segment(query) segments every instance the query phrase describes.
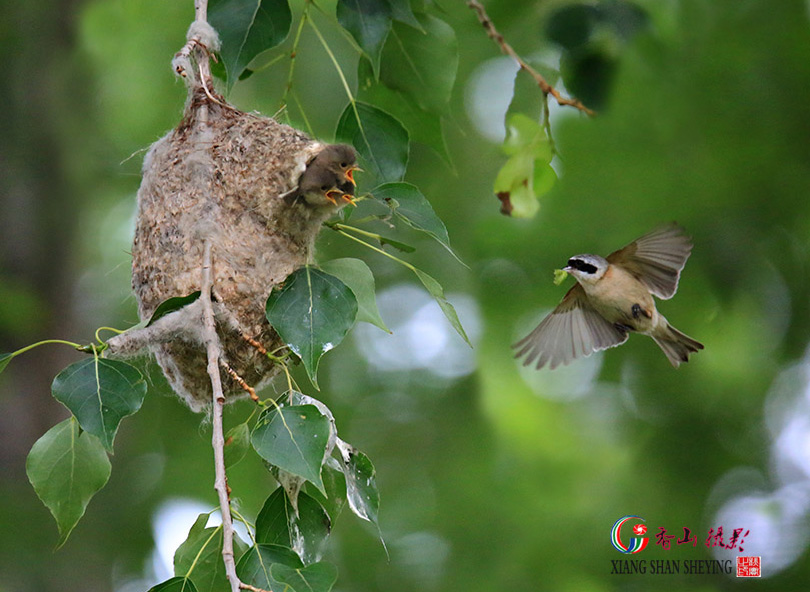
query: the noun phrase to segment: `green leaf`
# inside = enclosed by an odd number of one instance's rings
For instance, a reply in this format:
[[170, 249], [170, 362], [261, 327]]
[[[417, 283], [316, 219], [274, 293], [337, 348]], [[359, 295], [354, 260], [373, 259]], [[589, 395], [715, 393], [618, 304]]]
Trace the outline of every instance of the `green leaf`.
[[230, 468], [243, 459], [247, 452], [250, 446], [250, 430], [246, 421], [230, 429], [225, 435], [225, 441], [224, 454], [226, 467]]
[[302, 568], [303, 564], [297, 554], [290, 549], [279, 545], [259, 544], [250, 548], [240, 559], [236, 567], [236, 573], [242, 582], [272, 592], [290, 592], [284, 584], [275, 581], [271, 575], [271, 566], [279, 564], [294, 568]]
[[409, 148], [409, 136], [407, 131], [398, 120], [389, 114], [371, 105], [357, 101], [353, 104], [347, 105], [338, 123], [336, 137], [338, 141], [352, 144], [356, 148], [365, 169], [375, 177], [379, 183], [402, 180], [407, 167]]
[[526, 218], [534, 216], [539, 209], [539, 198], [549, 192], [556, 181], [556, 175], [550, 165], [552, 151], [544, 130], [538, 122], [520, 113], [507, 116], [507, 135], [502, 150], [510, 156], [497, 175], [493, 187], [494, 192], [502, 202], [502, 212], [511, 216]]
[[321, 505], [328, 513], [333, 523], [336, 521], [346, 503], [346, 484], [345, 477], [339, 464], [333, 457], [329, 457], [322, 471], [322, 476], [324, 484], [325, 494], [318, 490], [310, 484], [305, 485], [308, 494], [318, 501]]
[[220, 54], [227, 73], [228, 88], [230, 89], [252, 60], [262, 52], [279, 44], [285, 39], [289, 31], [292, 18], [288, 0], [209, 0], [208, 21], [218, 32], [221, 42]]
[[342, 457], [342, 468], [346, 479], [347, 497], [350, 508], [359, 517], [372, 523], [377, 524], [380, 499], [379, 492], [376, 485], [376, 472], [374, 467], [367, 455], [338, 438], [337, 445]]
[[0, 354], [0, 374], [4, 370], [9, 363], [13, 357], [13, 353], [6, 353], [4, 354]]
[[522, 69], [518, 69], [515, 75], [512, 97], [505, 116], [505, 123], [514, 114], [519, 113], [532, 119], [539, 121], [543, 115], [544, 105], [542, 98], [542, 93], [535, 79], [529, 74]]
[[55, 518], [60, 534], [58, 546], [62, 545], [85, 512], [86, 507], [93, 495], [107, 483], [111, 472], [111, 465], [102, 445], [97, 438], [86, 432], [82, 432], [75, 418], [71, 417], [48, 430], [33, 446], [26, 461], [27, 477], [39, 497]]
[[382, 320], [376, 302], [374, 276], [366, 263], [359, 259], [353, 258], [343, 258], [326, 262], [322, 266], [323, 270], [339, 279], [352, 290], [356, 298], [358, 306], [357, 320], [375, 325], [384, 331], [391, 333]]
[[400, 121], [407, 131], [411, 140], [430, 146], [449, 166], [453, 166], [444, 135], [444, 129], [441, 115], [425, 111], [401, 92], [390, 88], [377, 81], [369, 61], [362, 57], [358, 64], [358, 92], [357, 99], [366, 103], [374, 105], [388, 113]]
[[441, 219], [437, 216], [431, 205], [418, 188], [412, 184], [399, 182], [401, 183], [388, 183], [375, 188], [372, 194], [374, 198], [386, 204], [391, 208], [394, 215], [416, 230], [424, 232], [433, 238], [448, 250], [457, 260], [461, 261], [451, 248], [449, 242], [449, 237], [445, 226]]
[[416, 251], [415, 247], [406, 244], [389, 238], [388, 237], [380, 236], [379, 238], [379, 242], [381, 246], [389, 245], [393, 247], [402, 252], [408, 253], [412, 253]]
[[336, 14], [338, 21], [354, 38], [360, 47], [372, 62], [375, 72], [379, 72], [380, 56], [382, 48], [391, 28], [391, 8], [387, 0], [338, 0]]
[[453, 327], [471, 348], [472, 345], [464, 329], [452, 304], [445, 298], [442, 286], [432, 277], [418, 268], [414, 268], [414, 272], [427, 290], [437, 302], [445, 316]]
[[423, 109], [432, 113], [445, 114], [449, 111], [449, 103], [458, 68], [458, 45], [455, 33], [452, 27], [440, 19], [426, 14], [420, 14], [417, 18], [422, 26], [423, 32], [401, 23], [394, 24], [383, 49], [381, 59], [380, 80], [388, 87], [402, 92]]
[[78, 420], [82, 428], [97, 437], [108, 451], [112, 451], [114, 439], [120, 422], [123, 418], [136, 412], [141, 406], [146, 393], [146, 383], [140, 372], [132, 366], [120, 361], [94, 357], [74, 363], [60, 372], [55, 378], [52, 384], [52, 395], [68, 408]]
[[[209, 518], [207, 512], [199, 515], [197, 519], [190, 529], [187, 539], [179, 546], [174, 556], [175, 575], [190, 578], [199, 592], [217, 592], [229, 588], [222, 558], [223, 535], [221, 526], [205, 528]], [[237, 556], [244, 551], [245, 546], [238, 537], [234, 537], [234, 552]]]
[[331, 531], [331, 520], [321, 504], [305, 492], [299, 492], [297, 504], [298, 508], [297, 513], [282, 488], [278, 487], [266, 500], [256, 520], [255, 536], [258, 543], [279, 545], [297, 550], [304, 563], [308, 564], [319, 560], [323, 552], [325, 543]]
[[412, 9], [410, 0], [387, 0], [391, 10], [392, 19], [405, 23], [417, 29], [422, 30], [422, 25], [416, 17]]
[[149, 592], [198, 592], [192, 581], [190, 579], [183, 577], [173, 577], [149, 589]]
[[329, 592], [337, 580], [337, 568], [332, 564], [324, 562], [310, 564], [303, 568], [294, 568], [280, 564], [271, 565], [271, 577], [280, 583], [289, 585], [296, 592]]
[[529, 154], [536, 159], [540, 159], [546, 162], [550, 162], [552, 155], [551, 147], [544, 129], [539, 122], [521, 113], [515, 113], [508, 116], [506, 120], [506, 137], [502, 149], [507, 155]]
[[180, 309], [189, 304], [195, 301], [200, 297], [201, 293], [200, 291], [196, 291], [186, 296], [170, 298], [162, 302], [155, 310], [146, 325], [147, 326], [151, 325], [160, 318], [170, 313]]
[[327, 447], [330, 430], [330, 421], [313, 405], [295, 405], [269, 409], [262, 415], [253, 430], [251, 440], [254, 448], [260, 456], [272, 465], [310, 481], [323, 492], [324, 488], [320, 473]]
[[282, 287], [273, 290], [266, 303], [266, 318], [293, 352], [301, 359], [309, 377], [317, 388], [317, 370], [321, 356], [339, 344], [353, 325], [357, 317], [358, 305], [354, 294], [341, 280], [308, 265], [293, 272], [284, 282]]
[[535, 160], [530, 154], [524, 153], [510, 157], [497, 174], [492, 189], [502, 202], [502, 212], [513, 217], [526, 218], [533, 217], [539, 209], [539, 203], [533, 191]]

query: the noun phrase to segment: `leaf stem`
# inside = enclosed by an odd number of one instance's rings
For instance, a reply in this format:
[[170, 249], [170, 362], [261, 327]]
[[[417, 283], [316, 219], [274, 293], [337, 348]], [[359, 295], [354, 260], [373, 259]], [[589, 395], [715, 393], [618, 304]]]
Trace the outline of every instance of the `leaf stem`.
[[325, 51], [334, 65], [348, 98], [358, 124], [358, 128], [368, 149], [369, 153], [372, 152], [370, 143], [366, 135], [355, 99], [344, 73], [338, 61], [322, 34], [315, 24], [313, 19], [310, 18], [308, 21], [313, 30], [316, 34]]
[[35, 343], [24, 347], [11, 353], [8, 357], [12, 358], [24, 353], [39, 346], [49, 344], [59, 344], [71, 346], [75, 349], [80, 349], [86, 347], [79, 344], [70, 341], [55, 339], [49, 339], [41, 341]]
[[380, 241], [385, 239], [379, 234], [364, 230], [355, 226], [347, 225], [340, 223], [335, 223], [334, 227], [345, 230], [348, 230], [360, 235]]
[[287, 97], [291, 90], [293, 83], [293, 79], [299, 43], [304, 26], [309, 19], [309, 10], [311, 2], [308, 0], [305, 3], [303, 11], [295, 36], [290, 54], [290, 67], [284, 93], [281, 100], [281, 105], [284, 106], [287, 102]]
[[112, 327], [101, 326], [96, 330], [94, 335], [96, 340], [100, 343], [104, 343], [104, 341], [100, 338], [99, 333], [104, 330], [113, 332], [118, 335], [119, 335], [125, 332], [124, 330], [120, 330]]
[[417, 269], [411, 264], [369, 243], [346, 232], [343, 228], [353, 229], [353, 227], [343, 225], [338, 223], [331, 226], [330, 227], [340, 234], [363, 245], [393, 260], [407, 268], [417, 274]]

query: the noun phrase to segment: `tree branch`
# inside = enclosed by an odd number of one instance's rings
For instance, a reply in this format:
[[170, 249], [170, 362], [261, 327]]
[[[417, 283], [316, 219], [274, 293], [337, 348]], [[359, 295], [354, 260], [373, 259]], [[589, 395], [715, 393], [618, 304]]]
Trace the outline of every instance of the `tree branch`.
[[484, 6], [477, 0], [468, 0], [466, 5], [476, 12], [479, 21], [489, 36], [501, 49], [503, 53], [513, 58], [518, 64], [520, 68], [532, 76], [544, 94], [553, 96], [559, 105], [573, 107], [593, 117], [595, 112], [583, 104], [580, 100], [565, 97], [550, 84], [545, 79], [542, 75], [533, 68], [518, 54], [498, 31], [485, 10]]
[[203, 338], [205, 343], [208, 361], [207, 368], [213, 390], [212, 413], [212, 446], [214, 451], [215, 471], [215, 482], [214, 487], [218, 494], [222, 518], [223, 534], [223, 544], [222, 553], [227, 578], [230, 583], [232, 592], [239, 592], [243, 585], [236, 574], [233, 547], [233, 538], [234, 532], [231, 515], [229, 494], [224, 457], [223, 410], [225, 399], [223, 392], [219, 367], [221, 356], [221, 345], [216, 330], [214, 313], [211, 298], [211, 291], [213, 284], [211, 240], [205, 238], [203, 258], [200, 301], [203, 309]]
[[211, 99], [218, 102], [213, 96], [213, 82], [211, 74], [209, 57], [211, 53], [219, 50], [219, 39], [216, 33], [207, 22], [207, 0], [195, 0], [195, 18], [187, 34], [187, 43], [175, 55], [173, 62], [174, 69], [179, 76], [185, 78], [189, 76], [190, 56], [197, 49], [196, 59], [198, 72], [193, 73], [195, 79], [198, 75], [200, 85]]

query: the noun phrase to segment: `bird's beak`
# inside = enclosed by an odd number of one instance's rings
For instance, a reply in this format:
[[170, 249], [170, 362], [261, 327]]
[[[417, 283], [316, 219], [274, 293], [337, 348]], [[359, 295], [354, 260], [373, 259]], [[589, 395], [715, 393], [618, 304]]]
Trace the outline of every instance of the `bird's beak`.
[[357, 205], [353, 196], [347, 193], [345, 193], [341, 195], [341, 196], [343, 200], [355, 207], [357, 207]]
[[364, 172], [358, 165], [353, 165], [347, 169], [345, 175], [348, 180], [356, 187], [356, 182], [353, 177], [354, 171]]
[[573, 268], [569, 266], [566, 266], [561, 269], [569, 274], [573, 269]]
[[324, 195], [326, 199], [336, 206], [338, 205], [336, 198], [339, 197], [343, 197], [343, 193], [336, 189], [329, 189]]

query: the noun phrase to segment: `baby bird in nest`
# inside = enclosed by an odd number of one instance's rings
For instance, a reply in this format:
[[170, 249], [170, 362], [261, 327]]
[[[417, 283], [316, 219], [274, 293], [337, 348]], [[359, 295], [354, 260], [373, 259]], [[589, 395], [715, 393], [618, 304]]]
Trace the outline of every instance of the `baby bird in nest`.
[[352, 146], [344, 144], [337, 144], [324, 147], [308, 165], [301, 177], [297, 190], [290, 194], [295, 198], [302, 199], [309, 205], [316, 207], [322, 207], [330, 205], [338, 206], [338, 199], [354, 205], [353, 193], [356, 183], [353, 177], [354, 171], [360, 170], [356, 163], [356, 152]]

